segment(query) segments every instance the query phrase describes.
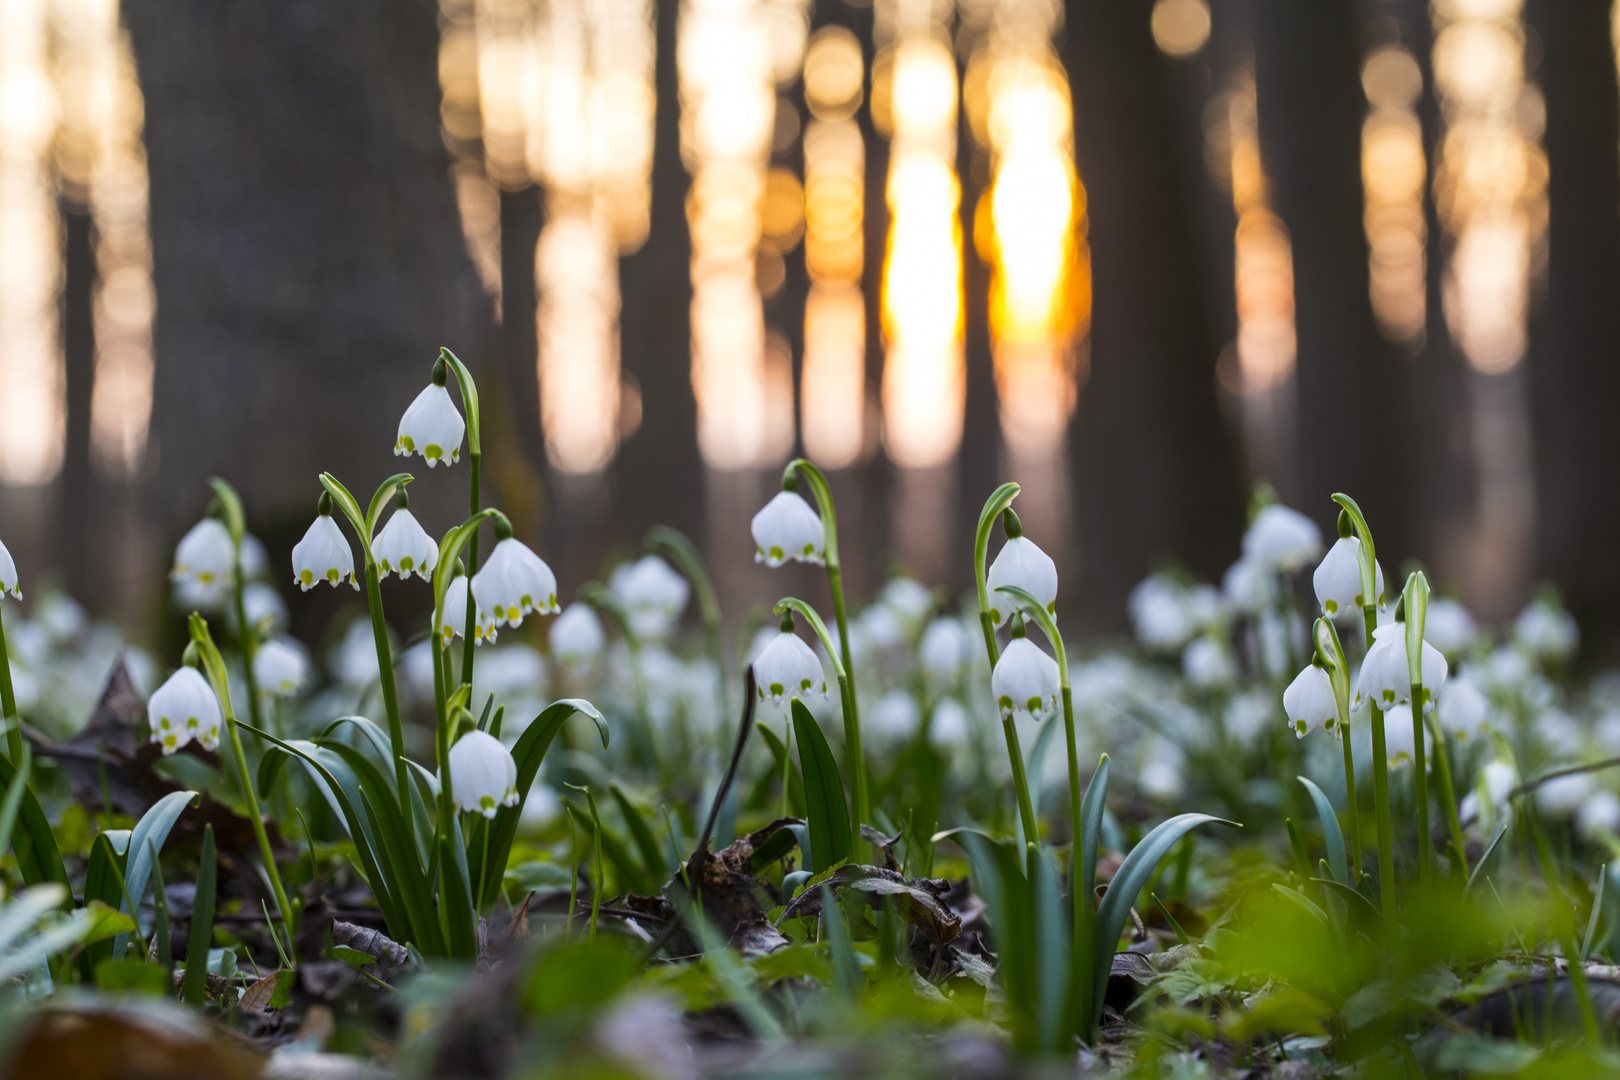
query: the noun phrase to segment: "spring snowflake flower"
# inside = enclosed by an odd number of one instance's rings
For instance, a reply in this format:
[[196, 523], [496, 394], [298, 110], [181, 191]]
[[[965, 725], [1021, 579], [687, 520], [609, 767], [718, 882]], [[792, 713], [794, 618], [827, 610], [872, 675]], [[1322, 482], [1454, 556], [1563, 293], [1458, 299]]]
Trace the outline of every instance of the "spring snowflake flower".
[[1028, 639], [1020, 616], [1012, 621], [1012, 637], [993, 670], [991, 680], [992, 695], [1004, 717], [1012, 717], [1018, 710], [1035, 717], [1056, 707], [1061, 689], [1060, 673], [1056, 662]]
[[1306, 666], [1284, 691], [1283, 705], [1286, 716], [1297, 737], [1302, 739], [1312, 730], [1319, 726], [1331, 733], [1336, 728], [1338, 719], [1337, 706], [1330, 675], [1324, 668], [1312, 664]]
[[756, 548], [755, 560], [773, 568], [780, 567], [789, 559], [821, 565], [825, 560], [825, 530], [821, 518], [805, 499], [792, 490], [781, 490], [752, 519], [750, 529]]
[[490, 627], [495, 628], [508, 624], [517, 627], [529, 612], [544, 614], [558, 610], [556, 578], [548, 565], [530, 548], [510, 535], [509, 528], [498, 525], [496, 531], [498, 542], [481, 569], [473, 577], [471, 588], [481, 622], [487, 617]]
[[1205, 635], [1196, 639], [1185, 648], [1182, 655], [1183, 675], [1191, 685], [1204, 689], [1209, 689], [1229, 684], [1235, 676], [1235, 670], [1229, 650], [1218, 640], [1211, 636]]
[[972, 738], [972, 721], [965, 707], [953, 697], [944, 697], [938, 702], [931, 715], [928, 728], [928, 737], [931, 744], [942, 749], [951, 750], [964, 749], [970, 745]]
[[601, 622], [589, 605], [577, 602], [568, 606], [552, 624], [549, 635], [552, 657], [558, 662], [564, 664], [582, 664], [595, 660], [604, 648], [605, 636]]
[[1469, 671], [1460, 671], [1456, 676], [1448, 680], [1446, 693], [1437, 705], [1439, 723], [1446, 730], [1456, 735], [1469, 738], [1482, 733], [1488, 728], [1491, 707], [1489, 700], [1478, 686]]
[[763, 649], [753, 663], [758, 699], [779, 706], [794, 697], [809, 702], [813, 697], [826, 698], [828, 693], [824, 670], [814, 651], [794, 632], [791, 613], [783, 616], [779, 633]]
[[1271, 504], [1260, 510], [1244, 536], [1242, 546], [1244, 557], [1257, 560], [1287, 574], [1295, 573], [1308, 561], [1319, 555], [1322, 549], [1322, 536], [1315, 523], [1301, 513], [1280, 504]]
[[[465, 614], [469, 584], [465, 575], [457, 575], [451, 582], [445, 592], [443, 623], [441, 628], [442, 644], [447, 647], [453, 638], [464, 636], [466, 620]], [[476, 644], [493, 643], [497, 640], [497, 628], [482, 609], [476, 609], [474, 620], [474, 639]]]
[[669, 634], [687, 604], [690, 594], [690, 586], [686, 579], [657, 555], [648, 555], [632, 563], [623, 565], [616, 569], [609, 579], [609, 589], [624, 607], [631, 631], [641, 640], [662, 640]]
[[992, 622], [999, 626], [1005, 622], [1017, 608], [1017, 603], [1010, 595], [996, 591], [1002, 586], [1018, 586], [1026, 590], [1051, 613], [1055, 613], [1055, 605], [1058, 589], [1058, 577], [1055, 562], [1032, 541], [1021, 535], [1007, 539], [985, 576], [989, 596]]
[[969, 638], [960, 620], [950, 617], [940, 617], [932, 621], [922, 635], [918, 650], [919, 658], [925, 673], [942, 682], [951, 682], [959, 678], [969, 651]]
[[1475, 620], [1465, 607], [1457, 601], [1449, 598], [1431, 598], [1427, 606], [1424, 633], [1427, 640], [1447, 656], [1455, 656], [1467, 648], [1473, 641], [1477, 632]]
[[1277, 577], [1260, 559], [1244, 556], [1232, 564], [1223, 575], [1222, 592], [1225, 599], [1236, 610], [1249, 614], [1254, 614], [1269, 608], [1275, 603], [1277, 592]]
[[245, 618], [250, 627], [278, 630], [286, 626], [288, 615], [286, 604], [275, 587], [261, 582], [256, 582], [243, 587], [243, 605]]
[[171, 755], [191, 741], [196, 740], [204, 749], [212, 750], [217, 747], [223, 717], [218, 699], [208, 681], [194, 668], [183, 666], [152, 694], [147, 705], [151, 741], [159, 744], [165, 756]]
[[1598, 790], [1590, 795], [1581, 806], [1576, 815], [1576, 828], [1582, 837], [1590, 841], [1620, 833], [1620, 799], [1607, 790]]
[[[1402, 703], [1390, 707], [1385, 714], [1385, 739], [1387, 762], [1392, 767], [1408, 764], [1414, 760], [1414, 732], [1410, 704]], [[1426, 752], [1430, 747], [1433, 740], [1425, 726], [1424, 735]]]
[[424, 581], [430, 581], [438, 555], [438, 546], [406, 507], [396, 507], [393, 514], [372, 542], [372, 550], [382, 578], [394, 572], [403, 580], [413, 572]]
[[1576, 773], [1555, 778], [1540, 785], [1535, 792], [1536, 807], [1544, 814], [1554, 819], [1567, 819], [1574, 815], [1586, 801], [1594, 788], [1590, 774]]
[[[1147, 648], [1166, 653], [1179, 651], [1198, 631], [1209, 603], [1165, 573], [1155, 573], [1136, 585], [1128, 598], [1128, 610], [1138, 640]], [[1214, 601], [1215, 609], [1219, 608], [1218, 594]]]
[[910, 577], [896, 576], [886, 581], [877, 598], [877, 602], [895, 614], [899, 619], [912, 628], [917, 627], [933, 606], [933, 592], [927, 587]]
[[407, 457], [419, 452], [431, 469], [441, 462], [449, 464], [459, 461], [461, 441], [465, 432], [465, 422], [453, 403], [446, 387], [448, 374], [442, 359], [434, 363], [431, 384], [421, 392], [401, 417], [394, 454]]
[[[1330, 548], [1313, 574], [1313, 584], [1323, 612], [1331, 617], [1342, 613], [1358, 611], [1366, 606], [1362, 593], [1359, 558], [1360, 541], [1358, 537], [1342, 537]], [[1375, 577], [1378, 607], [1384, 607], [1385, 584], [1381, 568], [1375, 563]]]
[[254, 659], [253, 666], [255, 681], [260, 692], [278, 698], [296, 697], [307, 685], [309, 674], [309, 663], [301, 649], [291, 643], [278, 639], [272, 639], [260, 645]]
[[450, 749], [448, 757], [452, 794], [457, 808], [493, 819], [499, 807], [517, 805], [519, 798], [516, 789], [517, 769], [513, 757], [500, 740], [485, 732], [472, 730], [458, 740]]
[[323, 493], [320, 502], [320, 512], [302, 539], [293, 549], [292, 558], [295, 581], [305, 593], [321, 581], [327, 581], [335, 586], [346, 579], [357, 592], [360, 587], [355, 577], [353, 556], [350, 544], [331, 515], [331, 497]]
[[1512, 635], [1515, 642], [1535, 655], [1549, 661], [1563, 661], [1572, 657], [1579, 643], [1578, 625], [1566, 609], [1550, 598], [1540, 598], [1530, 603], [1515, 620]]
[[204, 588], [229, 583], [233, 578], [236, 555], [234, 543], [226, 526], [215, 518], [204, 518], [191, 528], [177, 545], [170, 577], [173, 582], [194, 582]]
[[[1352, 707], [1358, 711], [1370, 700], [1386, 710], [1395, 704], [1411, 702], [1411, 686], [1405, 639], [1405, 623], [1396, 622], [1374, 629], [1374, 642], [1363, 661], [1355, 689]], [[1447, 679], [1448, 666], [1443, 655], [1429, 642], [1423, 641], [1421, 665], [1424, 712], [1430, 711]]]

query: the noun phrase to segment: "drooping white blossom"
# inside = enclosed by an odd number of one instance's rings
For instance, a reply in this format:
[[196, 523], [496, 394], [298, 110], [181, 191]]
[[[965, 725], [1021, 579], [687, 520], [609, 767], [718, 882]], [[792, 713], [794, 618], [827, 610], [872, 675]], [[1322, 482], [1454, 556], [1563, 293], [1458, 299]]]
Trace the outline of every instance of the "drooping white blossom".
[[1010, 595], [997, 591], [1002, 586], [1018, 586], [1030, 593], [1050, 613], [1054, 613], [1058, 589], [1058, 578], [1055, 562], [1028, 537], [1020, 535], [1007, 540], [987, 571], [986, 582], [993, 622], [997, 625], [1004, 624], [1019, 605]]
[[1015, 635], [1002, 652], [991, 676], [992, 694], [1002, 714], [1009, 717], [1020, 711], [1035, 717], [1056, 707], [1061, 689], [1060, 673], [1056, 662], [1025, 636]]
[[329, 512], [320, 513], [291, 553], [295, 581], [305, 593], [320, 582], [326, 581], [335, 586], [346, 580], [358, 591], [360, 587], [355, 577], [353, 554], [349, 542]]
[[459, 461], [460, 448], [465, 429], [465, 422], [453, 403], [445, 385], [439, 381], [441, 368], [435, 367], [435, 381], [425, 388], [405, 411], [400, 422], [394, 451], [399, 457], [419, 453], [431, 469], [441, 462], [449, 464]]
[[[1355, 687], [1352, 705], [1358, 711], [1370, 701], [1387, 710], [1393, 705], [1411, 701], [1411, 685], [1405, 638], [1406, 628], [1404, 623], [1396, 622], [1374, 629], [1374, 642], [1363, 661]], [[1448, 666], [1444, 657], [1435, 647], [1424, 640], [1421, 660], [1422, 688], [1425, 694], [1424, 711], [1430, 711], [1447, 679]]]
[[482, 567], [473, 577], [471, 587], [481, 621], [486, 617], [491, 628], [507, 625], [518, 626], [529, 612], [544, 614], [558, 610], [556, 578], [548, 565], [525, 544], [509, 535], [499, 541]]
[[499, 807], [517, 805], [519, 799], [516, 787], [517, 773], [516, 764], [510, 752], [497, 738], [483, 731], [471, 731], [461, 737], [449, 750], [448, 759], [452, 797], [459, 810], [480, 814], [487, 818], [494, 818]]
[[808, 700], [813, 697], [826, 698], [828, 692], [824, 670], [814, 651], [791, 629], [784, 628], [765, 647], [753, 663], [757, 697], [778, 706], [792, 698]]
[[210, 517], [201, 520], [189, 530], [177, 545], [170, 577], [173, 582], [194, 582], [204, 587], [222, 585], [233, 581], [236, 556], [235, 547], [227, 527], [217, 519]]
[[581, 664], [595, 660], [601, 653], [605, 640], [604, 631], [599, 618], [589, 605], [576, 602], [565, 608], [549, 629], [549, 639], [553, 660], [563, 664]]
[[1449, 598], [1439, 597], [1428, 600], [1424, 629], [1425, 638], [1448, 657], [1456, 656], [1472, 643], [1477, 633], [1477, 626], [1472, 616], [1460, 602]]
[[953, 682], [960, 677], [963, 666], [967, 660], [970, 640], [961, 620], [947, 616], [934, 619], [922, 635], [918, 650], [919, 659], [925, 672], [933, 678], [942, 682]]
[[1261, 509], [1243, 537], [1242, 551], [1245, 557], [1255, 559], [1284, 573], [1291, 575], [1322, 552], [1322, 536], [1315, 523], [1301, 513], [1280, 504], [1271, 504]]
[[382, 578], [396, 572], [402, 580], [414, 573], [424, 581], [430, 580], [438, 558], [438, 546], [422, 527], [408, 508], [396, 508], [387, 522], [372, 541], [372, 551]]
[[309, 662], [301, 648], [285, 640], [272, 639], [260, 645], [254, 658], [253, 671], [259, 692], [278, 698], [296, 697], [306, 686], [309, 678]]
[[[1344, 613], [1358, 611], [1365, 607], [1359, 561], [1360, 540], [1357, 536], [1339, 538], [1330, 548], [1313, 574], [1313, 586], [1323, 612], [1331, 617]], [[1381, 567], [1375, 562], [1376, 606], [1383, 607], [1385, 584]]]
[[1579, 627], [1571, 614], [1551, 598], [1539, 598], [1530, 603], [1515, 619], [1512, 635], [1514, 642], [1543, 660], [1562, 662], [1572, 657], [1579, 643]]
[[149, 697], [147, 708], [151, 741], [159, 744], [166, 756], [174, 753], [194, 739], [206, 750], [217, 748], [223, 716], [218, 699], [208, 681], [194, 668], [182, 666]]
[[755, 560], [773, 568], [779, 567], [789, 560], [823, 564], [825, 560], [825, 529], [821, 518], [805, 499], [794, 491], [783, 490], [778, 492], [752, 519], [750, 528], [756, 549]]
[[1312, 664], [1306, 666], [1284, 691], [1283, 704], [1286, 716], [1297, 737], [1302, 738], [1317, 726], [1333, 732], [1338, 722], [1337, 705], [1330, 674], [1323, 668]]
[[664, 640], [673, 629], [688, 601], [691, 589], [687, 580], [658, 555], [647, 555], [633, 562], [619, 566], [609, 578], [609, 590], [622, 604], [632, 633], [640, 640]]
[[1210, 689], [1228, 684], [1235, 678], [1235, 667], [1230, 651], [1226, 645], [1211, 635], [1204, 635], [1195, 639], [1183, 650], [1182, 659], [1183, 675], [1191, 685], [1203, 689]]
[[[441, 634], [443, 645], [448, 646], [453, 637], [463, 637], [466, 626], [466, 609], [469, 585], [466, 575], [457, 575], [446, 588], [444, 600]], [[475, 607], [474, 627], [474, 639], [476, 644], [493, 643], [498, 639], [498, 629], [483, 610]]]
[[8, 593], [20, 601], [22, 597], [17, 569], [14, 560], [3, 542], [0, 542], [0, 596]]

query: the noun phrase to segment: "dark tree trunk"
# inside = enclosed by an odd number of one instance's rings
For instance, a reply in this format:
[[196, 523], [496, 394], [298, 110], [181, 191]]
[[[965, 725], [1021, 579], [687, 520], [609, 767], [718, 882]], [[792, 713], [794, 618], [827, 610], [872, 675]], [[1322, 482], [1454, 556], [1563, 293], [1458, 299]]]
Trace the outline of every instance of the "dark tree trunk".
[[82, 601], [105, 603], [104, 582], [92, 569], [99, 553], [93, 540], [101, 499], [91, 460], [90, 432], [95, 353], [92, 304], [95, 281], [94, 237], [91, 217], [83, 207], [60, 201], [64, 244], [61, 326], [65, 381], [65, 421], [63, 466], [57, 487], [59, 493], [57, 521], [61, 543], [56, 553], [58, 570], [69, 593]]
[[1302, 508], [1328, 530], [1338, 515], [1328, 496], [1341, 491], [1356, 497], [1375, 531], [1387, 570], [1412, 547], [1399, 465], [1397, 410], [1402, 399], [1392, 351], [1374, 325], [1369, 296], [1368, 250], [1363, 227], [1361, 133], [1367, 107], [1360, 77], [1362, 36], [1356, 0], [1264, 0], [1260, 8], [1256, 53], [1256, 89], [1261, 152], [1275, 210], [1292, 237], [1297, 348], [1297, 455]]
[[1620, 645], [1620, 568], [1612, 555], [1620, 529], [1620, 494], [1608, 473], [1620, 456], [1620, 428], [1613, 413], [1620, 398], [1620, 369], [1614, 359], [1620, 332], [1620, 200], [1620, 111], [1606, 0], [1537, 0], [1526, 12], [1543, 39], [1545, 60], [1537, 73], [1545, 91], [1547, 111], [1545, 145], [1550, 167], [1549, 263], [1543, 339], [1527, 362], [1533, 421], [1538, 506], [1537, 571], [1558, 585], [1589, 635], [1588, 655], [1612, 661]]
[[[262, 521], [291, 523], [309, 516], [319, 491], [316, 474], [330, 468], [363, 493], [400, 464], [390, 453], [401, 412], [426, 383], [438, 346], [448, 345], [482, 373], [493, 338], [490, 310], [465, 250], [439, 125], [437, 6], [430, 0], [327, 2], [320, 0], [249, 0], [223, 5], [197, 0], [133, 0], [125, 6], [143, 82], [157, 297], [154, 431], [165, 533], [175, 536], [206, 502], [206, 477], [220, 474], [240, 487], [251, 514]], [[415, 487], [426, 506], [465, 507], [465, 464]], [[411, 469], [426, 480], [429, 473], [418, 458]]]
[[1145, 0], [1071, 0], [1068, 5], [1065, 60], [1073, 90], [1078, 169], [1087, 189], [1094, 300], [1089, 381], [1082, 387], [1070, 435], [1080, 573], [1078, 608], [1091, 629], [1123, 625], [1125, 594], [1161, 557], [1176, 557], [1202, 576], [1214, 576], [1236, 555], [1245, 502], [1237, 455], [1219, 414], [1214, 377], [1219, 342], [1208, 322], [1197, 273], [1197, 245], [1189, 191], [1176, 146], [1176, 123]]

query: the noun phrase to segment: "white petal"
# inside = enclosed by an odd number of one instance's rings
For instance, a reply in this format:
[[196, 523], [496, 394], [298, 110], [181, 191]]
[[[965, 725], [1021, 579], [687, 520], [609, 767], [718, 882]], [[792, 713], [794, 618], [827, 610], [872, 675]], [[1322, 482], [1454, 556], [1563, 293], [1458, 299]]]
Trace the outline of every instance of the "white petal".
[[354, 564], [352, 550], [347, 539], [331, 516], [322, 514], [318, 516], [291, 553], [295, 580], [305, 592], [323, 580], [336, 585], [346, 579], [358, 590], [359, 586], [354, 576]]
[[10, 592], [16, 599], [21, 599], [20, 587], [17, 570], [13, 559], [3, 542], [0, 542], [0, 594]]
[[564, 663], [576, 663], [593, 659], [599, 655], [605, 642], [605, 635], [599, 618], [588, 605], [576, 602], [568, 606], [551, 626], [549, 637], [553, 658]]
[[1061, 686], [1057, 663], [1027, 638], [1013, 638], [1002, 653], [992, 673], [991, 684], [992, 694], [1003, 714], [1008, 715], [1021, 711], [1034, 715], [1055, 707]]
[[421, 526], [408, 509], [397, 509], [373, 540], [372, 551], [383, 577], [396, 572], [402, 580], [414, 572], [424, 580], [430, 580], [438, 555], [438, 546]]
[[205, 586], [229, 581], [233, 578], [236, 555], [235, 546], [225, 525], [216, 519], [206, 517], [191, 528], [177, 546], [170, 579], [177, 581], [194, 581]]
[[1262, 508], [1242, 539], [1244, 557], [1257, 559], [1286, 573], [1293, 573], [1322, 551], [1322, 536], [1316, 525], [1301, 513], [1280, 504], [1273, 504]]
[[794, 492], [780, 491], [751, 520], [751, 532], [756, 548], [755, 560], [773, 568], [780, 566], [789, 559], [820, 564], [825, 559], [825, 533], [821, 518], [803, 497]]
[[181, 667], [150, 696], [147, 707], [151, 741], [159, 743], [165, 754], [172, 754], [194, 738], [201, 740], [211, 732], [216, 734], [223, 718], [219, 702], [207, 680], [195, 668]]
[[[1364, 607], [1359, 565], [1359, 537], [1342, 537], [1330, 548], [1313, 575], [1313, 586], [1324, 613], [1335, 617]], [[1378, 592], [1377, 605], [1383, 607], [1385, 584], [1381, 566], [1375, 563], [1375, 586]]]
[[402, 416], [395, 447], [395, 455], [408, 456], [419, 452], [431, 469], [442, 461], [448, 464], [458, 461], [465, 423], [452, 401], [447, 388], [430, 383], [417, 397]]
[[555, 577], [549, 567], [529, 548], [514, 538], [509, 537], [498, 543], [483, 567], [474, 575], [471, 586], [481, 622], [487, 620], [492, 629], [504, 625], [519, 625], [526, 614], [533, 612], [544, 614], [558, 609]]
[[792, 632], [779, 632], [753, 662], [757, 696], [778, 706], [790, 698], [808, 699], [813, 696], [826, 697], [828, 693], [824, 671], [814, 651]]
[[1327, 671], [1314, 665], [1307, 665], [1285, 690], [1283, 696], [1284, 712], [1300, 738], [1317, 726], [1331, 727], [1338, 722], [1337, 705], [1333, 692], [1331, 678]]
[[516, 766], [511, 754], [499, 740], [486, 732], [473, 731], [466, 734], [451, 747], [448, 755], [452, 795], [458, 808], [493, 819], [499, 806], [516, 804]]
[[1009, 585], [1021, 587], [1030, 593], [1050, 612], [1054, 612], [1058, 589], [1058, 576], [1054, 561], [1025, 535], [1006, 541], [986, 574], [986, 585], [992, 610], [992, 620], [998, 625], [1003, 624], [1018, 606], [1010, 595], [996, 591], [1000, 586]]

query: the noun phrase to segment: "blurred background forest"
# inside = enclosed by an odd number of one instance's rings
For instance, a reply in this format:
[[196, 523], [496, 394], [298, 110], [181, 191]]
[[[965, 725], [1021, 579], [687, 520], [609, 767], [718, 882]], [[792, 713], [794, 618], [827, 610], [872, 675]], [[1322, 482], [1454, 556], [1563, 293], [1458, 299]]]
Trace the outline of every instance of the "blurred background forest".
[[[1332, 491], [1359, 499], [1392, 571], [1413, 557], [1487, 621], [1509, 618], [1542, 579], [1555, 583], [1583, 624], [1590, 659], [1620, 659], [1620, 92], [1612, 0], [234, 0], [0, 0], [0, 530], [36, 593], [43, 578], [145, 636], [165, 618], [171, 545], [205, 508], [210, 474], [234, 482], [277, 567], [308, 522], [325, 468], [363, 492], [394, 470], [393, 433], [443, 344], [469, 362], [484, 389], [486, 495], [555, 566], [565, 596], [664, 522], [701, 542], [732, 617], [781, 588], [815, 598], [824, 587], [808, 569], [787, 583], [755, 571], [747, 524], [796, 452], [827, 466], [838, 499], [849, 584], [863, 598], [895, 567], [931, 584], [968, 585], [972, 520], [997, 481], [1019, 479], [1026, 529], [1060, 561], [1072, 625], [1102, 634], [1123, 627], [1130, 586], [1166, 562], [1212, 579], [1235, 558], [1254, 482], [1332, 528]], [[422, 486], [414, 509], [435, 533], [459, 519], [463, 479]], [[294, 631], [311, 639], [348, 597], [327, 590], [292, 605]]]

